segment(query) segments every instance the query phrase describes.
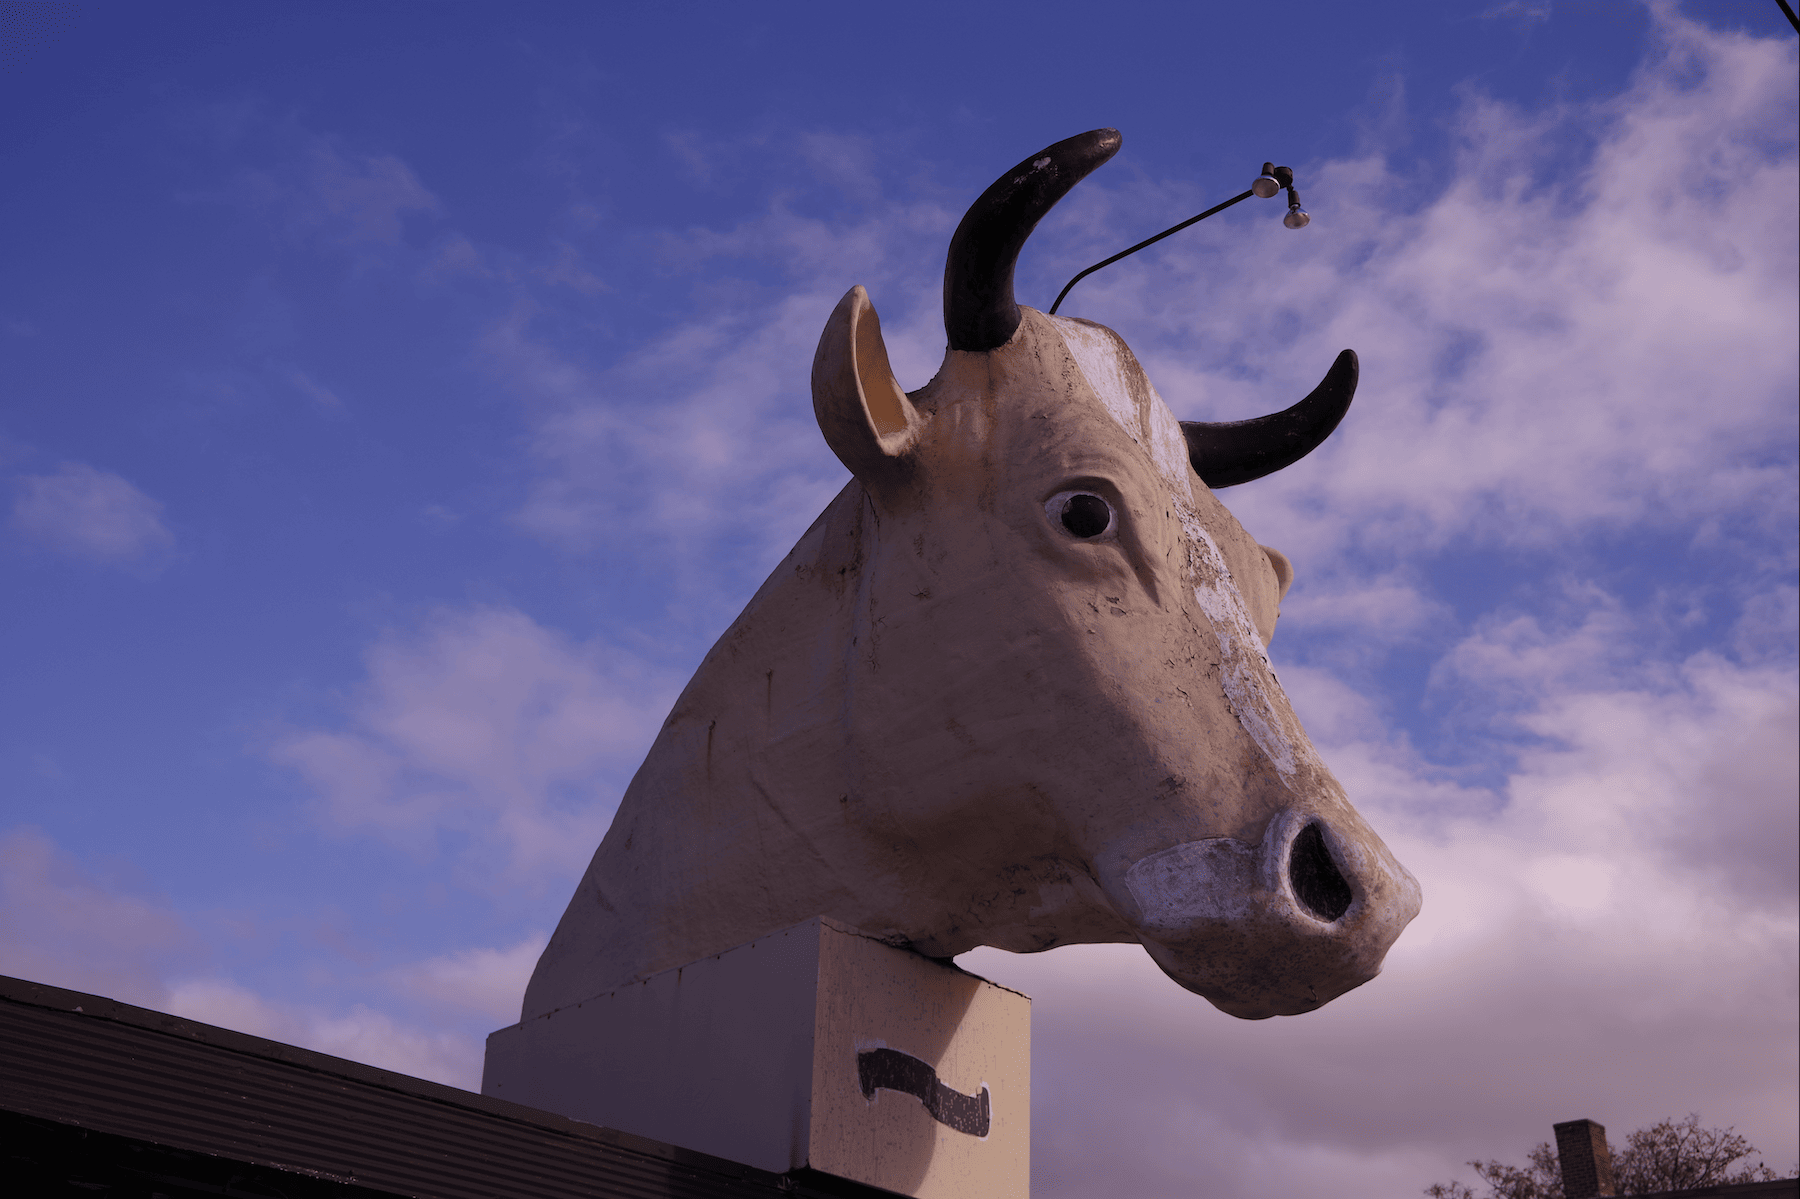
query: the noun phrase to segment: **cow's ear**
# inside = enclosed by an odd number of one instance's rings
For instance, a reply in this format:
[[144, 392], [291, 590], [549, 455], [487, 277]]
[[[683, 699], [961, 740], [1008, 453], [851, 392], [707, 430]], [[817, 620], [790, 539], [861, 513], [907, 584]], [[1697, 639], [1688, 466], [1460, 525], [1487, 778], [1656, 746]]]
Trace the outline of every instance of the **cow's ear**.
[[1294, 580], [1294, 570], [1290, 561], [1283, 553], [1271, 547], [1261, 546], [1276, 575], [1278, 587], [1277, 602], [1284, 599]]
[[852, 287], [836, 307], [826, 325], [815, 356], [811, 379], [816, 418], [828, 445], [857, 478], [867, 485], [891, 474], [898, 463], [916, 443], [923, 420], [893, 376], [877, 315], [863, 286]]

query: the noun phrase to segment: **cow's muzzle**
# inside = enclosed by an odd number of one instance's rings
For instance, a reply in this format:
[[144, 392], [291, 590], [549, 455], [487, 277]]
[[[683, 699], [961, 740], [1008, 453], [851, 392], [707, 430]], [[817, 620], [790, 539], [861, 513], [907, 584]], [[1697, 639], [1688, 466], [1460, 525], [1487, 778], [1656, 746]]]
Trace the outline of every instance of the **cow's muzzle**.
[[1180, 843], [1135, 861], [1122, 878], [1135, 906], [1139, 936], [1152, 958], [1176, 981], [1232, 1015], [1253, 1019], [1310, 1011], [1377, 975], [1388, 947], [1420, 909], [1419, 884], [1361, 821], [1288, 809], [1271, 820], [1260, 843], [1219, 836]]

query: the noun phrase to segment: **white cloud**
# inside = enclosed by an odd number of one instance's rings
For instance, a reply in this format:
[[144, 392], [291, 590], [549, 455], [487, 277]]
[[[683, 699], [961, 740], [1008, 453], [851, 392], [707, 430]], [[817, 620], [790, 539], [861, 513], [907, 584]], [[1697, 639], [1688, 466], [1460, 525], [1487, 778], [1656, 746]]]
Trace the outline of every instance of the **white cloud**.
[[1517, 702], [1578, 681], [1610, 677], [1620, 670], [1656, 670], [1662, 665], [1655, 655], [1646, 659], [1641, 652], [1652, 622], [1628, 612], [1617, 599], [1588, 584], [1571, 589], [1545, 584], [1534, 597], [1539, 609], [1533, 613], [1510, 607], [1491, 611], [1477, 620], [1472, 630], [1436, 662], [1432, 682], [1441, 690], [1459, 689], [1472, 697], [1482, 715], [1491, 715]]
[[[532, 424], [533, 489], [516, 518], [525, 531], [570, 550], [646, 556], [659, 572], [673, 572], [676, 593], [710, 605], [723, 579], [753, 588], [848, 479], [819, 435], [810, 399], [809, 366], [825, 322], [841, 295], [858, 282], [872, 289], [895, 370], [907, 387], [921, 386], [937, 371], [943, 344], [935, 278], [956, 215], [934, 203], [912, 202], [844, 226], [797, 214], [776, 201], [767, 212], [725, 231], [693, 230], [663, 242], [664, 257], [679, 268], [744, 258], [778, 264], [791, 280], [779, 295], [701, 295], [695, 316], [603, 369], [589, 368], [533, 324], [540, 310], [525, 301], [489, 330], [482, 347], [497, 373], [524, 400]], [[842, 187], [867, 190], [857, 141], [821, 135], [800, 139], [802, 157]], [[706, 611], [707, 624], [730, 614]]]
[[496, 273], [487, 263], [482, 253], [467, 236], [460, 233], [452, 233], [442, 240], [434, 252], [429, 263], [421, 270], [422, 277], [431, 282], [440, 283], [461, 277], [492, 278]]
[[538, 274], [545, 282], [566, 287], [584, 295], [594, 295], [607, 290], [607, 284], [587, 268], [579, 251], [567, 242], [558, 242], [554, 259], [548, 266], [539, 270]]
[[289, 366], [285, 372], [289, 385], [323, 409], [336, 410], [342, 408], [343, 404], [339, 396], [296, 366]]
[[797, 140], [798, 152], [816, 178], [830, 183], [849, 199], [867, 202], [878, 198], [884, 190], [877, 169], [880, 159], [878, 149], [867, 136], [814, 132], [802, 133]]
[[326, 139], [314, 139], [294, 195], [296, 220], [325, 228], [344, 240], [394, 244], [400, 239], [403, 213], [436, 211], [439, 206], [437, 199], [422, 185], [408, 165], [393, 155], [346, 153]]
[[1483, 20], [1513, 19], [1527, 26], [1548, 21], [1552, 14], [1552, 5], [1546, 0], [1504, 0], [1479, 14]]
[[1790, 671], [1735, 668], [1708, 653], [1686, 663], [1678, 686], [1664, 691], [1608, 691], [1555, 694], [1523, 722], [1547, 743], [1523, 756], [1523, 769], [1515, 781], [1515, 804], [1547, 814], [1546, 836], [1556, 836], [1577, 820], [1587, 828], [1572, 835], [1598, 843], [1634, 844], [1658, 859], [1663, 876], [1692, 875], [1691, 884], [1747, 905], [1778, 911], [1792, 903], [1797, 886], [1795, 848], [1800, 839], [1796, 805], [1796, 733], [1800, 719]]
[[444, 831], [469, 834], [471, 845], [463, 864], [465, 881], [478, 887], [561, 884], [584, 867], [612, 815], [625, 774], [640, 761], [676, 692], [671, 680], [621, 651], [578, 646], [512, 608], [438, 611], [416, 635], [386, 635], [367, 654], [368, 677], [351, 699], [347, 728], [292, 731], [278, 737], [270, 756], [304, 775], [318, 792], [324, 821], [340, 829], [366, 829], [422, 852]]
[[[167, 900], [82, 867], [39, 830], [17, 827], [0, 835], [0, 973], [94, 994], [472, 1090], [479, 1089], [482, 1048], [479, 1038], [461, 1031], [403, 1020], [359, 1002], [334, 1006], [278, 1001], [206, 970], [207, 937]], [[497, 1026], [517, 1019], [518, 996], [546, 938], [538, 933], [506, 949], [471, 948], [386, 972], [385, 984], [397, 995], [423, 1004], [427, 1010], [473, 1010]]]
[[272, 1001], [228, 980], [197, 979], [177, 984], [170, 991], [165, 1010], [176, 1015], [473, 1091], [479, 1091], [482, 1047], [474, 1038], [449, 1032], [436, 1032], [410, 1025], [360, 1003], [336, 1014], [308, 1006]]
[[799, 313], [827, 315], [836, 298], [810, 294], [779, 301], [775, 314], [743, 322], [726, 316], [706, 325], [689, 325], [649, 346], [616, 371], [598, 378], [564, 360], [552, 347], [530, 339], [522, 313], [489, 334], [486, 349], [541, 406], [531, 447], [541, 469], [533, 493], [517, 518], [526, 531], [570, 548], [649, 554], [689, 586], [709, 589], [739, 561], [749, 561], [751, 574], [770, 569], [848, 478], [818, 437], [799, 364], [809, 364], [818, 332]]
[[391, 970], [388, 977], [395, 989], [431, 1006], [463, 1009], [481, 1014], [497, 1027], [517, 1022], [524, 989], [549, 938], [541, 932], [531, 934], [509, 948], [480, 947], [462, 950]]
[[10, 519], [15, 530], [57, 551], [99, 563], [118, 564], [138, 562], [173, 545], [174, 538], [161, 519], [162, 505], [118, 475], [83, 463], [69, 462], [52, 474], [18, 476], [14, 481], [17, 492]]
[[200, 955], [203, 941], [165, 903], [99, 879], [63, 854], [51, 839], [34, 828], [15, 828], [0, 835], [0, 972], [153, 1007], [167, 999], [161, 976], [168, 965], [194, 962]]
[[[282, 160], [270, 168], [243, 172], [219, 191], [182, 193], [188, 201], [234, 203], [273, 217], [291, 235], [315, 238], [328, 245], [366, 250], [400, 244], [408, 215], [438, 214], [442, 205], [406, 162], [391, 153], [365, 153], [345, 148], [333, 137], [305, 134], [294, 139], [292, 128], [276, 134], [287, 143]], [[261, 123], [254, 113], [232, 114], [232, 122]]]
[[1432, 596], [1424, 586], [1391, 572], [1373, 577], [1359, 574], [1308, 578], [1306, 586], [1292, 592], [1282, 603], [1281, 621], [1312, 630], [1355, 630], [1365, 644], [1385, 645], [1419, 639], [1432, 631], [1448, 627], [1455, 617], [1446, 605]]
[[1758, 663], [1793, 662], [1800, 647], [1800, 589], [1784, 582], [1752, 596], [1745, 602], [1742, 613], [1732, 630], [1729, 642], [1730, 649], [1740, 660]]
[[1406, 556], [1474, 543], [1552, 548], [1569, 537], [1727, 516], [1726, 525], [1767, 526], [1795, 494], [1791, 452], [1794, 433], [1796, 290], [1795, 54], [1791, 38], [1760, 40], [1702, 29], [1660, 8], [1665, 56], [1644, 66], [1626, 94], [1604, 104], [1528, 112], [1476, 97], [1454, 121], [1463, 148], [1453, 178], [1424, 202], [1377, 157], [1327, 163], [1308, 172], [1314, 226], [1296, 235], [1266, 216], [1223, 237], [1175, 239], [1143, 265], [1097, 274], [1072, 297], [1071, 309], [1124, 330], [1182, 415], [1231, 420], [1286, 405], [1310, 388], [1340, 347], [1357, 347], [1364, 366], [1360, 398], [1338, 434], [1303, 466], [1226, 497], [1256, 533], [1308, 564], [1367, 550]]

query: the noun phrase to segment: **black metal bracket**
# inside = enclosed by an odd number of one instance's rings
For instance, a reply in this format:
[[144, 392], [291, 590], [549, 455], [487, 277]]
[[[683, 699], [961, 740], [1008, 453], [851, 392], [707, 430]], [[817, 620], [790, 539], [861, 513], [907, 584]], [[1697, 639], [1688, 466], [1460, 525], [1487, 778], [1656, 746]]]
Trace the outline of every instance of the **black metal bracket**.
[[[1054, 316], [1072, 288], [1084, 278], [1101, 269], [1123, 259], [1232, 206], [1256, 194], [1254, 189], [1250, 189], [1169, 228], [1079, 272], [1065, 285], [1047, 312]], [[1274, 178], [1288, 193], [1290, 212], [1298, 209], [1300, 202], [1293, 185], [1293, 173], [1291, 168], [1265, 162], [1262, 175]]]

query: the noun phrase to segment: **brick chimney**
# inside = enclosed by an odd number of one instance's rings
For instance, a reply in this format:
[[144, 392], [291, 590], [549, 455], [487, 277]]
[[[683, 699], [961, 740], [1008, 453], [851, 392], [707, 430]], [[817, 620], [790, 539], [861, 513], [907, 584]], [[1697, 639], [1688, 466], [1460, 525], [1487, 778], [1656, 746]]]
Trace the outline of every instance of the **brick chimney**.
[[1589, 1119], [1582, 1119], [1553, 1125], [1566, 1199], [1591, 1199], [1598, 1196], [1613, 1196], [1617, 1194], [1611, 1156], [1603, 1126]]

